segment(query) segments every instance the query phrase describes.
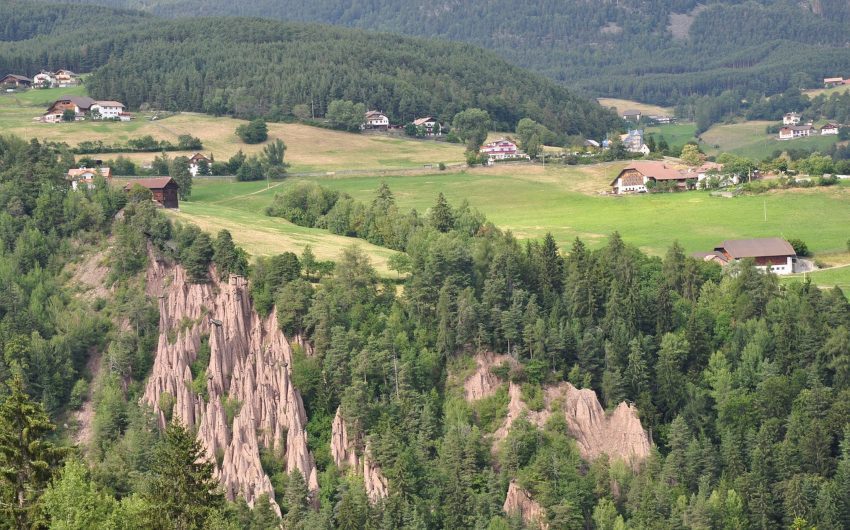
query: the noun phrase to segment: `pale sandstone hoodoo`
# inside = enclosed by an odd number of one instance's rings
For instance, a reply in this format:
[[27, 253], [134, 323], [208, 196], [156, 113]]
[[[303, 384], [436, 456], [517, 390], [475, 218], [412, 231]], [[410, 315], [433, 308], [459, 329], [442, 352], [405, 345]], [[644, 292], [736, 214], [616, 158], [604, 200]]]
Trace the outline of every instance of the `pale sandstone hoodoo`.
[[341, 468], [348, 468], [362, 476], [368, 497], [373, 504], [388, 495], [387, 479], [383, 476], [380, 467], [371, 458], [368, 446], [364, 446], [362, 458], [358, 456], [358, 444], [348, 436], [348, 430], [339, 407], [332, 423], [331, 452], [334, 463]]
[[[563, 413], [570, 433], [575, 439], [582, 458], [592, 460], [604, 454], [613, 459], [621, 460], [636, 469], [650, 454], [651, 446], [648, 435], [642, 427], [635, 407], [622, 401], [609, 416], [602, 407], [594, 391], [587, 389], [577, 389], [567, 381], [545, 389], [543, 409], [538, 412], [531, 411], [522, 399], [521, 387], [511, 381], [508, 388], [509, 402], [506, 418], [494, 435], [493, 452], [497, 451], [499, 442], [507, 436], [514, 422], [522, 416], [537, 427], [543, 427], [552, 414]], [[509, 358], [487, 354], [476, 355], [477, 370], [464, 383], [466, 397], [470, 402], [493, 394], [502, 383], [491, 371], [493, 367]], [[538, 527], [542, 530], [548, 530], [545, 512], [529, 493], [511, 480], [503, 508], [506, 514], [519, 513], [526, 525]]]
[[[185, 270], [179, 266], [171, 266], [152, 258], [147, 273], [147, 290], [149, 295], [159, 299], [160, 321], [160, 336], [153, 368], [142, 399], [157, 412], [160, 425], [164, 427], [166, 419], [159, 406], [161, 396], [167, 392], [173, 399], [173, 417], [190, 427], [197, 428], [199, 440], [211, 461], [216, 462], [217, 473], [230, 500], [241, 494], [251, 506], [261, 494], [268, 494], [275, 510], [280, 514], [269, 477], [265, 474], [260, 463], [260, 449], [264, 448], [284, 456], [287, 472], [298, 470], [304, 477], [310, 491], [318, 490], [317, 473], [313, 458], [307, 448], [306, 415], [300, 394], [291, 384], [291, 350], [288, 342], [278, 327], [275, 312], [264, 320], [252, 309], [245, 279], [233, 275], [226, 283], [214, 280], [207, 284], [192, 284], [187, 281]], [[210, 361], [206, 374], [208, 399], [201, 398], [191, 390], [192, 376], [190, 366], [196, 357], [203, 336], [209, 333]], [[226, 398], [239, 405], [230, 427], [222, 402]], [[169, 330], [178, 334], [173, 344], [168, 341]]]
[[476, 368], [475, 372], [464, 381], [464, 388], [467, 401], [473, 401], [487, 397], [493, 394], [501, 384], [501, 380], [491, 372], [491, 368], [504, 362], [515, 363], [513, 359], [506, 355], [495, 355], [491, 353], [484, 353], [475, 356]]
[[504, 512], [511, 515], [519, 513], [526, 527], [536, 527], [542, 530], [548, 530], [549, 526], [546, 520], [546, 515], [544, 510], [537, 502], [533, 500], [528, 492], [517, 484], [513, 479], [509, 485], [509, 487], [503, 507]]
[[[587, 389], [579, 390], [567, 382], [545, 388], [544, 409], [538, 412], [530, 411], [523, 401], [520, 387], [511, 381], [509, 385], [509, 398], [508, 413], [502, 425], [494, 434], [494, 439], [497, 443], [506, 437], [514, 421], [522, 417], [539, 427], [543, 426], [553, 413], [560, 412], [564, 414], [570, 434], [575, 438], [581, 456], [590, 461], [604, 454], [613, 459], [623, 460], [635, 469], [649, 456], [651, 447], [648, 435], [642, 427], [635, 407], [623, 402], [609, 415], [602, 407], [594, 391]], [[476, 359], [478, 370], [465, 383], [487, 380], [480, 372], [498, 364], [492, 355], [479, 355]], [[493, 393], [500, 384], [488, 384], [489, 394]]]

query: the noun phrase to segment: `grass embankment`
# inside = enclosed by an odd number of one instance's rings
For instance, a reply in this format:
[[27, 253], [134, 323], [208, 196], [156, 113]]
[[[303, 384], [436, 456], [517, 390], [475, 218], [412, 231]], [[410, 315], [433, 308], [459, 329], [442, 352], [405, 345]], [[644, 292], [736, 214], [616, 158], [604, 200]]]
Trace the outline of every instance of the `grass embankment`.
[[[51, 102], [63, 95], [86, 95], [83, 86], [66, 89], [31, 90], [18, 93], [0, 95], [0, 126], [6, 134], [14, 134], [24, 138], [36, 138], [64, 142], [72, 146], [84, 141], [102, 140], [109, 145], [149, 134], [158, 140], [169, 140], [175, 143], [179, 135], [188, 134], [200, 138], [204, 146], [203, 153], [213, 153], [216, 160], [226, 160], [240, 149], [247, 154], [260, 153], [264, 144], [246, 145], [233, 132], [244, 120], [190, 113], [181, 113], [151, 122], [146, 114], [136, 113], [137, 118], [130, 122], [104, 122], [90, 121], [54, 124], [40, 123], [32, 119], [41, 116]], [[292, 172], [421, 168], [427, 164], [463, 162], [463, 145], [376, 135], [354, 134], [297, 124], [269, 123], [269, 139], [282, 138], [287, 146], [286, 157]], [[156, 153], [131, 153], [123, 155], [139, 163], [152, 160]], [[191, 155], [191, 152], [170, 152], [168, 156]], [[117, 153], [98, 155], [101, 158], [116, 158]]]

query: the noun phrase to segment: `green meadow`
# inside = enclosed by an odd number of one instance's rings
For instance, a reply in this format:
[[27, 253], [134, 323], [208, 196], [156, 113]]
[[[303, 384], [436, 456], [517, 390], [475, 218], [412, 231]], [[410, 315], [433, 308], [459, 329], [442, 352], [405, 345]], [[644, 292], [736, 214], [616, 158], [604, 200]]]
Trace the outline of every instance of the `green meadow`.
[[[579, 236], [594, 248], [604, 244], [610, 234], [617, 230], [626, 241], [653, 255], [662, 255], [673, 241], [678, 241], [689, 252], [708, 250], [725, 239], [779, 236], [804, 240], [816, 256], [828, 256], [829, 263], [847, 263], [846, 245], [850, 223], [850, 186], [801, 190], [790, 190], [730, 198], [714, 197], [706, 192], [606, 197], [592, 191], [604, 188], [620, 166], [613, 164], [592, 168], [520, 166], [478, 169], [462, 172], [442, 172], [418, 176], [292, 178], [269, 185], [265, 182], [245, 183], [216, 180], [196, 180], [191, 200], [182, 202], [176, 217], [213, 231], [226, 227], [251, 254], [266, 255], [288, 250], [298, 252], [308, 243], [321, 259], [333, 259], [344, 246], [356, 243], [363, 247], [384, 275], [392, 275], [386, 268], [386, 260], [393, 252], [359, 240], [332, 235], [328, 231], [295, 226], [285, 220], [267, 217], [263, 212], [276, 193], [308, 179], [368, 202], [382, 182], [388, 183], [400, 207], [425, 213], [441, 191], [455, 205], [466, 199], [500, 227], [522, 239], [539, 238], [551, 231], [563, 249], [568, 249], [573, 239]], [[825, 285], [850, 283], [850, 267], [810, 274], [814, 282]]]
[[763, 121], [748, 121], [742, 123], [715, 125], [703, 134], [701, 146], [706, 153], [714, 155], [724, 152], [728, 152], [756, 160], [761, 160], [773, 156], [776, 151], [783, 151], [787, 149], [811, 149], [824, 151], [837, 142], [837, 136], [815, 136], [785, 141], [778, 140], [774, 134], [767, 134], [766, 129], [768, 125], [775, 125], [775, 122]]

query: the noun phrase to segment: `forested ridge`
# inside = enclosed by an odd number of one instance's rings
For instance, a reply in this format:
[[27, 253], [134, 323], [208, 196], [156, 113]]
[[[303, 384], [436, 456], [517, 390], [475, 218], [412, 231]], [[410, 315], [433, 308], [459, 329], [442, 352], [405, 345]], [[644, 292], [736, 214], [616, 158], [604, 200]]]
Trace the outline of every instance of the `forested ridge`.
[[[0, 468], [0, 528], [275, 528], [279, 521], [262, 498], [253, 511], [243, 502], [225, 502], [193, 434], [173, 423], [162, 433], [138, 399], [156, 348], [158, 302], [143, 289], [150, 251], [165, 263], [181, 263], [192, 282], [209, 282], [211, 272], [247, 274], [254, 308], [263, 315], [274, 311], [283, 333], [309, 341], [311, 352], [295, 348], [291, 380], [305, 400], [308, 443], [318, 469], [319, 492], [311, 496], [300, 473], [283, 473], [283, 455], [270, 451], [261, 454], [287, 529], [362, 528], [523, 528], [522, 520], [501, 513], [509, 481], [514, 480], [538, 502], [550, 528], [847, 528], [850, 520], [850, 304], [839, 288], [822, 290], [805, 281], [784, 285], [745, 262], [726, 269], [687, 257], [674, 241], [664, 257], [647, 256], [614, 233], [596, 250], [577, 239], [569, 249], [559, 249], [552, 237], [522, 243], [466, 204], [450, 205], [440, 194], [426, 213], [399, 210], [390, 187], [382, 185], [370, 202], [362, 203], [318, 187], [294, 188], [278, 197], [271, 212], [306, 225], [328, 226], [404, 251], [394, 262], [405, 289], [378, 277], [362, 250], [345, 249], [333, 268], [319, 272], [310, 251], [249, 261], [225, 230], [213, 235], [171, 222], [151, 204], [149, 192], [137, 189], [126, 195], [99, 182], [93, 190], [70, 192], [61, 174], [74, 160], [58, 147], [3, 137], [0, 141], [0, 375]], [[623, 400], [634, 403], [656, 446], [635, 471], [607, 458], [583, 461], [561, 417], [554, 415], [542, 428], [518, 419], [492, 453], [493, 432], [507, 413], [507, 392], [469, 403], [455, 385], [477, 352], [506, 353], [518, 363], [493, 374], [518, 386], [534, 411], [544, 386], [565, 381], [594, 391], [609, 410]], [[351, 438], [364, 440], [387, 480], [388, 497], [371, 504], [359, 476], [340, 472], [329, 455], [330, 427], [336, 410], [344, 411]], [[100, 297], [79, 296], [77, 280], [63, 271], [78, 253], [100, 251], [108, 273]], [[91, 387], [94, 415], [83, 461], [70, 450], [65, 418], [87, 398]], [[202, 340], [192, 367], [192, 391], [203, 397], [209, 345]], [[84, 368], [94, 354], [102, 355], [100, 375], [93, 379]]]
[[469, 42], [493, 50], [513, 63], [533, 69], [570, 86], [580, 86], [597, 95], [613, 95], [671, 106], [687, 95], [714, 95], [731, 88], [773, 94], [786, 90], [800, 74], [813, 83], [826, 76], [850, 74], [850, 59], [846, 52], [850, 7], [842, 0], [815, 0], [799, 2], [788, 0], [641, 1], [599, 2], [537, 0], [520, 4], [508, 0], [419, 2], [414, 0], [369, 1], [245, 0], [158, 0], [142, 2], [135, 0], [76, 0], [81, 2], [138, 8], [169, 17], [191, 17], [215, 14], [243, 15], [327, 23]]
[[[125, 23], [125, 13], [103, 9], [101, 16], [92, 17], [88, 26], [73, 31], [43, 23], [48, 33], [29, 39], [0, 44], [0, 70], [33, 74], [43, 67], [65, 67], [94, 74], [85, 82], [94, 98], [118, 99], [135, 109], [144, 104], [168, 110], [186, 110], [249, 117], [285, 118], [296, 105], [306, 105], [322, 117], [333, 99], [354, 101], [388, 113], [395, 123], [406, 123], [421, 115], [434, 114], [447, 121], [458, 112], [473, 106], [487, 110], [497, 129], [512, 130], [521, 117], [529, 117], [560, 133], [600, 136], [619, 125], [613, 113], [545, 78], [510, 65], [492, 53], [471, 45], [408, 38], [348, 29], [254, 19], [212, 18], [129, 22]], [[13, 4], [0, 8], [0, 14], [29, 13], [33, 4]], [[12, 31], [11, 39], [30, 36], [30, 27], [23, 27], [21, 36]], [[103, 23], [118, 17], [107, 33], [101, 30]]]

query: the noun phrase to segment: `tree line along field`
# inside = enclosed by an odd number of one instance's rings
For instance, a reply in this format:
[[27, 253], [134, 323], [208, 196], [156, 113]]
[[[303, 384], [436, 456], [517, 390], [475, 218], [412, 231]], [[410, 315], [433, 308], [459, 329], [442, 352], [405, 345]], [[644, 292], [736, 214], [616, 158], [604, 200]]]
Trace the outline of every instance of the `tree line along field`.
[[[807, 190], [791, 190], [729, 198], [713, 197], [707, 192], [641, 195], [615, 197], [598, 195], [625, 164], [620, 162], [586, 167], [547, 167], [520, 165], [421, 175], [291, 178], [266, 188], [267, 184], [208, 181], [196, 181], [191, 200], [182, 202], [179, 218], [213, 228], [229, 228], [237, 242], [252, 253], [265, 254], [289, 250], [299, 253], [305, 244], [311, 244], [321, 259], [329, 259], [354, 240], [333, 235], [326, 231], [295, 226], [281, 219], [265, 217], [264, 210], [277, 192], [310, 180], [369, 203], [382, 182], [387, 182], [400, 209], [414, 208], [422, 215], [434, 204], [439, 191], [455, 206], [465, 199], [501, 228], [511, 230], [519, 239], [539, 239], [551, 231], [563, 250], [578, 236], [592, 247], [602, 246], [612, 232], [618, 231], [625, 241], [651, 254], [662, 255], [675, 240], [688, 252], [709, 250], [725, 239], [781, 236], [803, 239], [815, 256], [829, 264], [850, 263], [846, 248], [850, 218], [850, 187], [845, 185]], [[386, 275], [385, 261], [391, 251], [359, 242]], [[818, 284], [845, 283], [843, 268], [829, 274], [815, 273], [809, 276]]]
[[[53, 124], [35, 122], [33, 118], [41, 115], [51, 102], [64, 95], [86, 95], [85, 86], [66, 89], [46, 89], [4, 94], [0, 95], [0, 124], [5, 134], [14, 134], [24, 138], [36, 138], [67, 143], [72, 147], [83, 141], [101, 141], [110, 144], [149, 135], [156, 139], [176, 142], [178, 135], [187, 134], [201, 138], [204, 154], [212, 153], [216, 160], [226, 160], [240, 149], [247, 154], [260, 153], [264, 144], [246, 145], [234, 134], [235, 128], [246, 122], [242, 120], [194, 113], [166, 114], [166, 119], [148, 120], [153, 113], [135, 113], [136, 118], [129, 122], [89, 121]], [[269, 141], [282, 138], [287, 146], [286, 158], [292, 172], [320, 171], [333, 171], [349, 169], [401, 169], [464, 161], [463, 146], [450, 143], [348, 133], [293, 123], [269, 123]], [[138, 164], [151, 161], [157, 153], [110, 153], [95, 156], [110, 160], [122, 155], [133, 160]], [[171, 157], [193, 153], [176, 151], [167, 153]]]

